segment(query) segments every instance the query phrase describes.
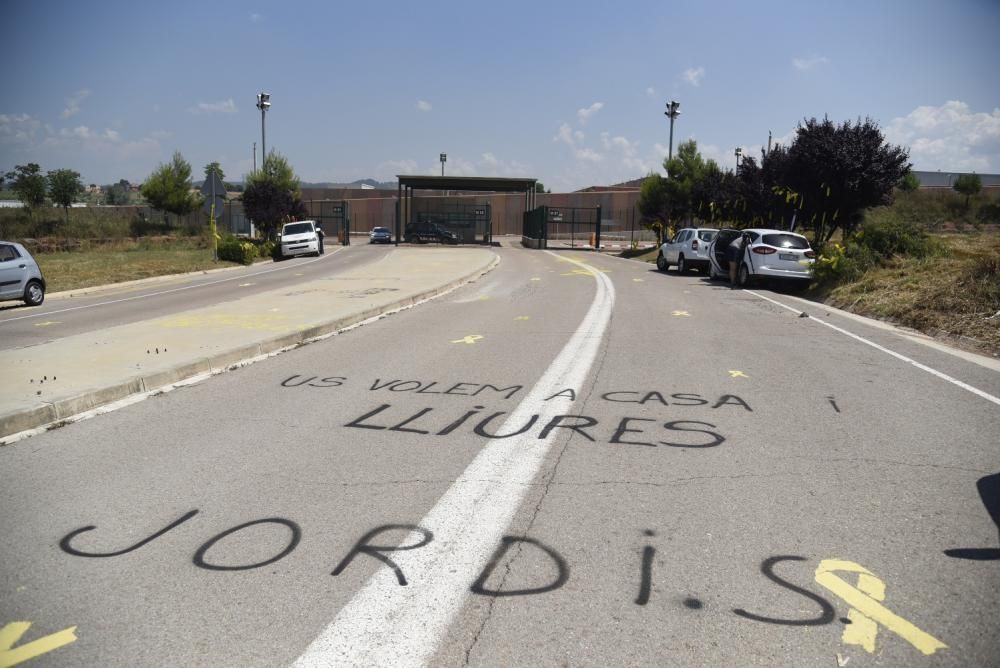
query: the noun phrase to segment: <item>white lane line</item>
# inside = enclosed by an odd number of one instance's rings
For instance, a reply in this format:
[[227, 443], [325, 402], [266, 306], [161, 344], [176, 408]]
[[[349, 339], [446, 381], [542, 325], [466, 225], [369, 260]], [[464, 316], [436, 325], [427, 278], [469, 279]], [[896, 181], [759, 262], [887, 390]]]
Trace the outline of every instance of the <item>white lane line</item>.
[[40, 313], [4, 319], [0, 320], [0, 324], [26, 319], [36, 318], [58, 313], [62, 313], [126, 302], [208, 286], [235, 280], [241, 280], [298, 267], [320, 261], [345, 249], [347, 247], [339, 247], [327, 255], [304, 262], [262, 271], [252, 274], [241, 275], [193, 285], [189, 285], [171, 289], [138, 295], [86, 305], [77, 306]]
[[[810, 315], [809, 319], [892, 356], [913, 366], [996, 404], [1000, 406], [1000, 398], [999, 398], [930, 367], [842, 328]], [[795, 313], [801, 313], [802, 309], [795, 308], [750, 290], [742, 291], [779, 306]]]
[[[553, 431], [544, 440], [528, 433], [490, 441], [418, 525], [434, 533], [432, 542], [420, 548], [391, 554], [409, 582], [400, 587], [393, 571], [386, 566], [375, 573], [295, 662], [295, 667], [344, 665], [357, 666], [423, 666], [432, 656], [475, 581], [501, 540], [528, 488], [539, 471], [553, 442]], [[536, 428], [546, 424], [555, 415], [569, 414], [570, 403], [561, 399], [546, 403], [545, 399], [569, 387], [579, 392], [596, 357], [613, 310], [616, 292], [608, 276], [579, 261], [569, 260], [591, 271], [597, 286], [595, 297], [581, 324], [547, 370], [497, 433], [509, 434], [523, 427], [537, 413]], [[414, 531], [399, 545], [415, 545], [425, 538]]]

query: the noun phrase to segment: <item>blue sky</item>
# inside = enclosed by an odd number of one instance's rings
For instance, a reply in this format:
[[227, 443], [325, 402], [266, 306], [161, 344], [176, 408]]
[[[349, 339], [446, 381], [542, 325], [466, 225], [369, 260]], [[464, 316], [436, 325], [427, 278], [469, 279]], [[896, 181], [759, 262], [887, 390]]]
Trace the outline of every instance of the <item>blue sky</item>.
[[284, 153], [302, 180], [343, 182], [366, 177], [388, 180], [400, 173], [439, 173], [438, 153], [448, 153], [447, 174], [537, 177], [557, 191], [628, 180], [660, 167], [667, 150], [666, 100], [679, 100], [682, 114], [675, 124], [674, 144], [695, 137], [704, 154], [731, 168], [735, 146], [756, 154], [771, 130], [776, 140], [788, 139], [801, 118], [826, 115], [837, 121], [869, 116], [879, 122], [892, 142], [909, 146], [915, 169], [1000, 172], [1000, 2], [994, 0], [826, 2], [405, 2], [70, 2], [0, 0], [0, 42], [5, 63], [0, 73], [0, 171], [31, 160], [46, 170], [65, 167], [80, 171], [85, 182], [140, 181], [177, 149], [194, 165], [197, 179], [204, 164], [217, 159], [233, 181], [251, 169], [253, 141], [260, 143], [260, 119], [254, 96], [262, 89], [273, 95], [266, 121], [268, 147]]

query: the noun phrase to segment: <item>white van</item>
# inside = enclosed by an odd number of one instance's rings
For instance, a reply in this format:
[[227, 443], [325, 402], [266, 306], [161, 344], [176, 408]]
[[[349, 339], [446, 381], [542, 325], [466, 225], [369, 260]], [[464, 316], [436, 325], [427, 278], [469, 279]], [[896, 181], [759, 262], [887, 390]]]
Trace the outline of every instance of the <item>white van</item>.
[[320, 255], [319, 242], [315, 221], [308, 220], [284, 224], [279, 237], [280, 249], [280, 254], [284, 258], [307, 254]]

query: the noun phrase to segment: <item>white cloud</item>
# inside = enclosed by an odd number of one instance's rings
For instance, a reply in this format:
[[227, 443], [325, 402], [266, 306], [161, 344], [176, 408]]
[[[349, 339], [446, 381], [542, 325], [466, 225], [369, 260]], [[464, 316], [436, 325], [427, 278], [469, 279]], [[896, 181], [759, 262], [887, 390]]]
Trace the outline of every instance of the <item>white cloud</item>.
[[121, 141], [120, 133], [112, 129], [106, 128], [102, 136], [109, 141], [116, 143]]
[[196, 107], [191, 107], [188, 111], [195, 114], [206, 113], [235, 113], [238, 111], [233, 98], [222, 101], [209, 103], [200, 102]]
[[604, 160], [604, 156], [589, 148], [583, 148], [575, 150], [574, 154], [578, 160], [593, 162], [600, 162]]
[[251, 13], [249, 16], [250, 21], [254, 23], [258, 23], [260, 21], [261, 17], [262, 16], [258, 13]]
[[570, 146], [574, 146], [575, 140], [574, 135], [571, 127], [567, 123], [562, 123], [552, 141], [560, 141], [565, 143]]
[[498, 164], [498, 160], [492, 152], [487, 152], [482, 154], [482, 162], [488, 165], [492, 165], [494, 166]]
[[68, 118], [80, 112], [80, 105], [92, 92], [88, 89], [82, 89], [65, 99], [66, 107], [62, 113], [62, 118]]
[[692, 86], [696, 87], [700, 86], [700, 84], [705, 75], [705, 71], [704, 67], [699, 67], [695, 68], [690, 68], [684, 71], [682, 75], [683, 79]]
[[656, 95], [655, 94], [655, 89], [652, 87], [648, 87], [646, 90], [647, 95], [652, 96]]
[[581, 126], [586, 124], [586, 123], [590, 118], [592, 116], [602, 109], [604, 105], [602, 102], [595, 102], [588, 107], [580, 109], [577, 112], [578, 120]]
[[1000, 107], [988, 112], [973, 112], [966, 103], [959, 101], [948, 101], [940, 106], [920, 106], [905, 116], [893, 119], [885, 128], [886, 140], [910, 148], [910, 159], [917, 170], [1000, 172]]
[[428, 112], [433, 108], [430, 102], [423, 100], [418, 100], [416, 104], [417, 109], [422, 112]]
[[34, 138], [38, 131], [42, 126], [41, 122], [27, 114], [16, 114], [12, 115], [0, 114], [0, 142], [5, 143], [30, 143]]
[[414, 160], [401, 159], [403, 160], [391, 160], [380, 163], [376, 168], [378, 174], [378, 178], [383, 179], [392, 178], [399, 174], [414, 174], [418, 168], [418, 163]]
[[829, 59], [825, 57], [819, 56], [820, 57], [806, 58], [793, 58], [792, 63], [795, 68], [801, 71], [807, 71], [817, 66], [829, 63]]

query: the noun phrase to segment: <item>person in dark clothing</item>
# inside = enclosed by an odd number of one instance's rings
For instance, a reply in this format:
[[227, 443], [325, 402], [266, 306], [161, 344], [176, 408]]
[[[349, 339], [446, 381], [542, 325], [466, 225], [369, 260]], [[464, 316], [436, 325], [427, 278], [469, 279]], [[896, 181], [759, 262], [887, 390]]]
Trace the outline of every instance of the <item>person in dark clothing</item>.
[[316, 227], [316, 231], [318, 238], [318, 244], [319, 254], [322, 255], [324, 254], [324, 239], [325, 235], [321, 227], [318, 224]]
[[730, 285], [731, 289], [737, 288], [737, 278], [740, 265], [743, 261], [750, 238], [749, 234], [744, 233], [738, 238], [733, 240], [727, 249], [727, 257], [729, 261], [729, 271]]

